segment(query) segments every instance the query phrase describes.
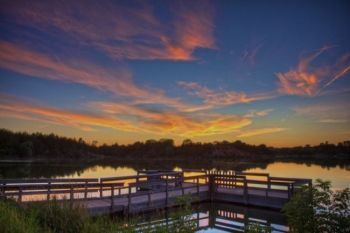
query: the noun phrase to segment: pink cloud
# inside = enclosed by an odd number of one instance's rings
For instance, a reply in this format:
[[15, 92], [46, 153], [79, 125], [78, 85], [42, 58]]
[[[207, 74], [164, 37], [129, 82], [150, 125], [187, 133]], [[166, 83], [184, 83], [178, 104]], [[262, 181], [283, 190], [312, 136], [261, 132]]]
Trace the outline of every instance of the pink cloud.
[[183, 103], [179, 98], [167, 97], [163, 90], [140, 87], [133, 82], [132, 77], [132, 73], [124, 67], [115, 67], [112, 69], [95, 65], [84, 60], [75, 60], [65, 59], [61, 61], [49, 56], [9, 42], [0, 41], [0, 68], [7, 69], [19, 73], [43, 79], [54, 80], [63, 82], [80, 84], [103, 91], [109, 92], [115, 95], [129, 97], [134, 101], [138, 103], [160, 103], [171, 107], [187, 109], [194, 106]]
[[117, 59], [136, 59], [147, 60], [151, 59], [178, 60], [194, 60], [193, 52], [199, 48], [215, 48], [213, 29], [213, 13], [212, 4], [208, 1], [195, 2], [177, 1], [170, 5], [173, 15], [172, 23], [166, 23], [156, 15], [155, 9], [141, 2], [136, 9], [120, 2], [110, 1], [104, 1], [100, 3], [93, 1], [62, 1], [46, 2], [33, 0], [29, 2], [13, 0], [1, 5], [6, 15], [10, 15], [18, 23], [28, 25], [47, 32], [53, 28], [63, 31], [68, 37], [81, 44], [91, 46]]
[[324, 47], [307, 57], [302, 58], [296, 68], [291, 68], [288, 72], [276, 74], [279, 82], [279, 92], [283, 94], [291, 95], [310, 96], [314, 96], [320, 93], [320, 91], [330, 85], [338, 79], [347, 75], [350, 71], [350, 67], [348, 64], [350, 61], [350, 54], [345, 54], [344, 56], [337, 60], [335, 64], [331, 64], [320, 66], [311, 66], [311, 63], [325, 51], [329, 49], [329, 47]]
[[209, 89], [208, 87], [200, 85], [200, 84], [195, 82], [191, 82], [179, 81], [178, 84], [179, 85], [188, 91], [190, 95], [196, 96], [203, 99], [204, 103], [207, 104], [208, 108], [215, 107], [231, 105], [242, 103], [248, 103], [256, 101], [270, 99], [274, 97], [274, 93], [264, 93], [249, 95], [243, 92], [216, 90]]

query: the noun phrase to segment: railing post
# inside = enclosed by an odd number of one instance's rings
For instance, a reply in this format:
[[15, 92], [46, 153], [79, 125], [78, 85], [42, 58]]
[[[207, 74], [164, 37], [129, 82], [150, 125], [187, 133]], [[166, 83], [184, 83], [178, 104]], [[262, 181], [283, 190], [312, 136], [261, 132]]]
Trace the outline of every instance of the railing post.
[[18, 202], [21, 203], [22, 201], [22, 187], [19, 187], [19, 191]]
[[88, 191], [87, 193], [88, 189], [88, 181], [86, 181], [85, 184], [85, 190], [84, 195], [84, 199], [87, 199], [87, 195]]
[[290, 184], [288, 182], [287, 188], [288, 200], [290, 199]]
[[114, 201], [114, 184], [112, 184], [111, 187], [111, 208], [113, 211]]
[[3, 182], [2, 185], [2, 194], [4, 197], [5, 198], [6, 198], [5, 191], [6, 182]]
[[196, 180], [197, 186], [196, 185], [197, 190], [197, 194], [199, 197], [199, 180], [198, 176]]
[[168, 175], [166, 175], [166, 208], [168, 205]]
[[130, 210], [131, 200], [131, 187], [129, 184], [128, 191], [128, 212]]
[[267, 179], [268, 185], [268, 189], [271, 189], [271, 182], [269, 174], [268, 173]]
[[100, 180], [100, 198], [104, 197], [103, 196], [103, 182], [104, 181]]
[[215, 178], [214, 176], [216, 175], [210, 174], [209, 177], [209, 186], [210, 200], [212, 201], [214, 200], [215, 188]]
[[183, 183], [181, 183], [181, 187], [182, 195], [186, 194], [185, 193], [184, 186], [183, 188]]
[[151, 206], [151, 190], [148, 190], [148, 206]]
[[51, 181], [49, 181], [48, 184], [48, 189], [47, 193], [48, 191], [47, 196], [47, 200], [50, 200], [51, 184]]
[[71, 183], [70, 188], [70, 201], [73, 202], [74, 196], [73, 190], [73, 186]]
[[248, 204], [248, 189], [246, 177], [244, 175], [244, 180], [243, 178], [244, 184], [244, 199], [246, 204]]

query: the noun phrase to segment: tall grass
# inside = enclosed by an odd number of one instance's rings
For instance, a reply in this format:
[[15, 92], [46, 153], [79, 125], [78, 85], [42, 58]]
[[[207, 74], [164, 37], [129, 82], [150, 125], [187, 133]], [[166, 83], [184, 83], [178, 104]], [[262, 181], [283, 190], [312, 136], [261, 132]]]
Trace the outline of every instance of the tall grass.
[[171, 227], [162, 225], [154, 226], [149, 225], [141, 229], [136, 225], [137, 218], [126, 221], [122, 221], [106, 216], [93, 217], [89, 216], [85, 208], [81, 206], [75, 205], [71, 206], [68, 202], [59, 202], [55, 200], [43, 203], [33, 203], [25, 205], [18, 205], [15, 201], [9, 200], [0, 200], [0, 232], [3, 233], [98, 233], [102, 232], [107, 233], [135, 233], [141, 231], [147, 233], [156, 233], [171, 232], [188, 233], [196, 231], [193, 223], [186, 221], [188, 217], [186, 217], [190, 211], [190, 207], [186, 204], [185, 199], [180, 201], [183, 206], [173, 216], [174, 221]]

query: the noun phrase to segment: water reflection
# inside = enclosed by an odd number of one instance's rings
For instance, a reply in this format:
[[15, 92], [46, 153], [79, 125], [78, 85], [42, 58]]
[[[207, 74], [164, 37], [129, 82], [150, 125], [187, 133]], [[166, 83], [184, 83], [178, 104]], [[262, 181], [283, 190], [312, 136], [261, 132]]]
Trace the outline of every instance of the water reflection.
[[[95, 165], [96, 164], [66, 163], [0, 163], [0, 178], [37, 178], [41, 177], [64, 178], [93, 178], [117, 176], [135, 175], [138, 169], [146, 169], [138, 166], [130, 166], [118, 163], [110, 163]], [[345, 164], [341, 165], [327, 166], [315, 164], [310, 164], [290, 162], [277, 162], [264, 164], [260, 163], [245, 163], [241, 162], [238, 165], [229, 166], [224, 169], [214, 166], [207, 166], [199, 168], [204, 171], [215, 169], [244, 171], [255, 172], [262, 172], [269, 173], [273, 176], [290, 177], [311, 178], [314, 180], [318, 178], [327, 180], [331, 180], [334, 188], [345, 188], [349, 186], [350, 180], [350, 166]], [[198, 169], [194, 163], [187, 163], [186, 166], [179, 166], [175, 164], [169, 168], [168, 166], [163, 166], [160, 164], [145, 168], [154, 169], [170, 169], [181, 170], [181, 168], [190, 169], [188, 168]]]
[[[289, 230], [286, 220], [282, 213], [276, 211], [257, 208], [241, 206], [217, 202], [215, 203], [203, 203], [194, 206], [192, 214], [188, 219], [193, 222], [196, 227], [197, 231], [202, 233], [206, 232], [210, 233], [215, 232], [243, 232], [245, 227], [249, 224], [258, 224], [264, 226], [269, 226], [273, 228], [273, 232], [288, 232]], [[172, 222], [171, 213], [163, 212], [163, 215], [148, 215], [143, 218], [137, 226], [142, 227], [146, 225], [153, 225], [151, 226], [160, 225], [169, 226]]]

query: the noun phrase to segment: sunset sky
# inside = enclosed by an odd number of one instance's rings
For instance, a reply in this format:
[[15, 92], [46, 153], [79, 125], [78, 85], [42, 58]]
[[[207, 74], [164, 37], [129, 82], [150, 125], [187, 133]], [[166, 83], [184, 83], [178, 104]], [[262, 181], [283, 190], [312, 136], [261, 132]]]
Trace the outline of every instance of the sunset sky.
[[0, 127], [16, 131], [54, 133], [63, 136], [82, 138], [89, 142], [126, 144], [149, 139], [172, 138], [179, 144], [186, 138], [202, 142], [242, 140], [249, 143], [282, 146], [317, 144], [326, 141], [334, 143], [350, 139], [350, 2], [346, 1], [192, 1], [106, 1], [32, 1], [3, 0], [0, 4]]

